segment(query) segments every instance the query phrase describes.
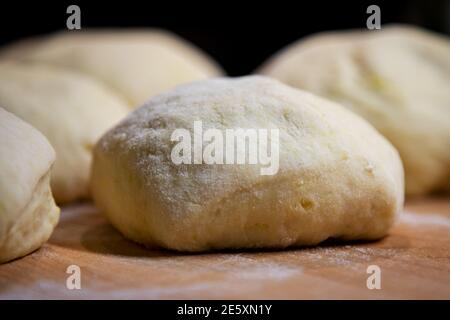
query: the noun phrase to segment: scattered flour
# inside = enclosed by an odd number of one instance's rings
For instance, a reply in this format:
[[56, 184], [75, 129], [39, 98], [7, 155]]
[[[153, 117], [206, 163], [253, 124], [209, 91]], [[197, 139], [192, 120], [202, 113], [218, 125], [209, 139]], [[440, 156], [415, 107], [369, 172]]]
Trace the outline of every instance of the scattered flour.
[[64, 287], [64, 284], [57, 283], [52, 281], [40, 281], [30, 288], [30, 286], [17, 286], [0, 295], [0, 299], [4, 300], [51, 299], [159, 299], [167, 297], [183, 295], [188, 296], [200, 292], [206, 292], [211, 293], [211, 297], [222, 292], [224, 284], [212, 282], [206, 282], [180, 285], [176, 286], [163, 286], [157, 285], [146, 288], [131, 288], [117, 289], [105, 288], [105, 290], [89, 288], [83, 288], [80, 290], [69, 290]]
[[419, 214], [406, 211], [400, 215], [400, 222], [413, 225], [430, 225], [450, 228], [450, 218], [441, 215], [435, 214], [423, 213], [425, 214]]
[[254, 280], [283, 280], [292, 276], [301, 274], [302, 270], [297, 266], [293, 267], [285, 264], [267, 261], [271, 259], [261, 259], [256, 260], [239, 254], [229, 255], [221, 257], [220, 262], [210, 266], [212, 270], [223, 272], [229, 278], [245, 280], [245, 279]]
[[[178, 297], [192, 298], [201, 294], [210, 298], [220, 298], [227, 295], [241, 295], [245, 293], [252, 294], [261, 291], [268, 281], [278, 282], [289, 280], [292, 276], [302, 275], [302, 268], [283, 263], [274, 262], [269, 259], [255, 259], [239, 254], [225, 254], [217, 256], [218, 261], [194, 268], [188, 272], [182, 271], [186, 277], [174, 283], [169, 284], [155, 283], [143, 288], [112, 288], [108, 282], [94, 288], [86, 285], [80, 290], [67, 290], [65, 284], [48, 280], [43, 280], [28, 286], [14, 286], [0, 294], [0, 299], [52, 299], [56, 298], [63, 299], [160, 299]], [[215, 277], [192, 283], [186, 280], [195, 275], [197, 279], [204, 271], [209, 276], [214, 273]], [[185, 267], [183, 264], [177, 267]]]
[[[99, 287], [84, 286], [82, 290], [69, 290], [65, 288], [65, 284], [48, 280], [42, 280], [27, 286], [20, 285], [11, 287], [0, 293], [0, 299], [51, 299], [55, 298], [70, 299], [143, 299], [158, 299], [180, 297], [190, 298], [206, 294], [211, 298], [220, 298], [227, 295], [248, 294], [257, 292], [264, 289], [263, 284], [269, 281], [277, 282], [288, 281], [292, 278], [301, 275], [303, 271], [298, 265], [276, 261], [273, 256], [262, 255], [255, 258], [251, 256], [237, 253], [238, 254], [217, 254], [215, 260], [207, 263], [196, 262], [191, 270], [185, 270], [185, 259], [163, 259], [147, 260], [153, 268], [166, 270], [170, 269], [176, 272], [183, 270], [185, 277], [174, 283], [169, 284], [161, 283], [153, 283], [147, 287], [115, 289], [111, 287], [109, 283], [105, 282]], [[308, 261], [316, 265], [332, 263], [333, 265], [344, 266], [351, 269], [358, 266], [355, 262], [355, 252], [360, 263], [369, 263], [374, 256], [383, 256], [388, 258], [394, 256], [397, 251], [384, 248], [364, 248], [351, 245], [347, 245], [336, 248], [319, 247], [304, 251], [300, 254]], [[422, 214], [406, 211], [400, 215], [400, 223], [419, 226], [432, 226], [444, 228], [450, 228], [450, 218], [436, 213]], [[209, 276], [202, 281], [190, 282], [189, 278], [198, 278], [202, 273]], [[298, 252], [292, 254], [293, 258], [298, 259]], [[73, 215], [78, 212], [74, 209]], [[288, 251], [285, 255], [290, 255]]]

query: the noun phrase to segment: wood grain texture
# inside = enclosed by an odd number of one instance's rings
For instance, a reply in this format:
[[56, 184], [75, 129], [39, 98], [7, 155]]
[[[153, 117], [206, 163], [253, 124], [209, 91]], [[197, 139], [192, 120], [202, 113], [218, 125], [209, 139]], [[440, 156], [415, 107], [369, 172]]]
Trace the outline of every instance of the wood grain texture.
[[[125, 239], [107, 223], [91, 204], [80, 204], [64, 208], [61, 220], [50, 241], [37, 251], [21, 259], [0, 266], [0, 298], [5, 299], [17, 298], [22, 299], [93, 299], [97, 298], [116, 299], [226, 299], [230, 298], [243, 299], [404, 299], [450, 299], [450, 199], [427, 199], [409, 202], [399, 222], [392, 230], [389, 236], [379, 241], [367, 243], [325, 244], [318, 247], [275, 251], [248, 251], [220, 252], [204, 254], [181, 254], [168, 251], [148, 250]], [[67, 290], [66, 285], [66, 268], [73, 264], [79, 265], [82, 273], [81, 290]], [[367, 275], [366, 270], [369, 265], [378, 265], [382, 272], [382, 290], [369, 290], [366, 286]]]

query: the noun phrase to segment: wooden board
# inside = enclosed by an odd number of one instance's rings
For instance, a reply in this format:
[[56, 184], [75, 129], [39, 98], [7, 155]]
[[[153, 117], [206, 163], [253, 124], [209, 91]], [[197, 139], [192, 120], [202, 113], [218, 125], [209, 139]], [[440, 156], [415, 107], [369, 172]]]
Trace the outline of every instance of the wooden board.
[[[405, 298], [420, 299], [450, 299], [450, 199], [431, 199], [409, 202], [402, 217], [389, 236], [379, 241], [370, 243], [328, 244], [313, 248], [294, 249], [281, 251], [255, 251], [223, 252], [204, 254], [182, 254], [166, 251], [147, 250], [125, 239], [107, 223], [91, 204], [81, 204], [63, 208], [61, 220], [50, 241], [39, 250], [26, 257], [0, 266], [0, 298], [7, 299], [13, 298], [112, 299], [169, 299], [174, 298], [235, 299], [355, 299]], [[81, 290], [68, 290], [66, 286], [67, 267], [74, 264], [81, 268]], [[381, 269], [381, 290], [369, 290], [366, 285], [368, 265], [378, 265]]]

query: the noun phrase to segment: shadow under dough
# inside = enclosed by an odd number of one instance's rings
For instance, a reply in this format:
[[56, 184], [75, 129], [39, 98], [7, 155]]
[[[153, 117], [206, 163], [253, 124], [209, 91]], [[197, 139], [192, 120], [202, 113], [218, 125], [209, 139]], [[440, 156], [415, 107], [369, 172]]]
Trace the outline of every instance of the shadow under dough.
[[[395, 247], [397, 249], [409, 247], [409, 243], [404, 237], [397, 235], [389, 235], [381, 239], [372, 241], [347, 241], [331, 238], [315, 246], [292, 247], [286, 248], [260, 248], [238, 249], [214, 250], [207, 252], [194, 253], [173, 251], [161, 248], [149, 248], [127, 239], [118, 231], [95, 209], [89, 210], [83, 216], [74, 215], [62, 223], [68, 227], [73, 227], [74, 224], [83, 225], [80, 237], [81, 246], [88, 251], [105, 254], [129, 257], [144, 257], [159, 258], [214, 254], [227, 253], [231, 254], [263, 252], [272, 252], [306, 250], [325, 248], [339, 248], [343, 249], [347, 246], [355, 247], [375, 246], [379, 249]], [[67, 246], [68, 243], [61, 244]]]
[[128, 240], [109, 223], [105, 222], [105, 223], [98, 224], [90, 228], [81, 235], [81, 245], [88, 250], [93, 252], [120, 256], [135, 257], [150, 257], [154, 258], [159, 257], [178, 256], [183, 254], [181, 253], [169, 251], [156, 248], [147, 248], [130, 240]]

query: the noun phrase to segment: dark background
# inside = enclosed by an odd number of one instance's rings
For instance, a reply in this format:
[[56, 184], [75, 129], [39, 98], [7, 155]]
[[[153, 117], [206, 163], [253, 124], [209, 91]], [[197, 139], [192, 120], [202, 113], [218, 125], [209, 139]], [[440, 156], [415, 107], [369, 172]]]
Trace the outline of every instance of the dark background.
[[162, 1], [74, 1], [18, 1], [0, 2], [0, 45], [25, 37], [65, 29], [67, 16], [66, 9], [69, 4], [78, 4], [81, 9], [82, 30], [92, 27], [156, 27], [168, 29], [189, 40], [207, 52], [219, 62], [231, 76], [235, 76], [250, 73], [272, 54], [286, 45], [306, 35], [324, 30], [358, 28], [365, 28], [367, 19], [366, 8], [372, 3], [380, 6], [382, 24], [395, 23], [406, 23], [421, 26], [445, 34], [450, 34], [450, 0], [370, 1], [246, 1]]

